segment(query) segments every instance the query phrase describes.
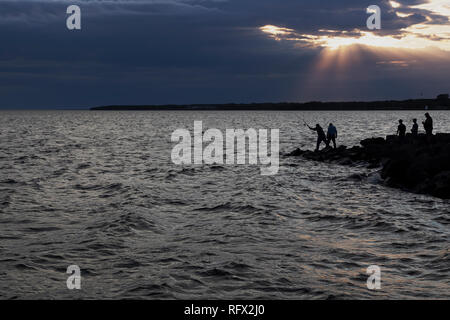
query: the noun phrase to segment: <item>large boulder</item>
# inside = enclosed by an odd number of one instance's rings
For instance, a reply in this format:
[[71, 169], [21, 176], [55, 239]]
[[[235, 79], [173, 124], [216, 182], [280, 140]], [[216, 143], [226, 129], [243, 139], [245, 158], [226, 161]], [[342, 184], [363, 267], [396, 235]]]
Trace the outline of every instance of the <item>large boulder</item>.
[[375, 145], [384, 145], [386, 142], [387, 141], [383, 138], [368, 138], [370, 139], [365, 139], [360, 142], [360, 143], [363, 147], [367, 147]]
[[301, 156], [307, 159], [317, 161], [333, 162], [344, 165], [351, 165], [365, 160], [369, 168], [377, 168], [382, 165], [381, 176], [389, 185], [405, 189], [415, 192], [429, 194], [443, 198], [450, 198], [450, 134], [439, 133], [434, 136], [427, 136], [421, 133], [416, 137], [409, 135], [402, 139], [397, 136], [387, 136], [386, 139], [380, 138], [363, 139], [360, 145], [347, 149], [344, 145], [336, 149], [327, 148], [319, 152], [295, 150], [289, 156]]
[[435, 196], [438, 197], [446, 199], [450, 199], [450, 171], [446, 171], [440, 173], [433, 178], [433, 183], [432, 181], [433, 189], [430, 193]]
[[450, 143], [450, 133], [437, 133], [435, 136], [435, 141], [439, 143]]
[[305, 151], [304, 151], [299, 148], [297, 148], [297, 149], [293, 151], [286, 156], [288, 156], [292, 157], [293, 156], [299, 156], [303, 155]]

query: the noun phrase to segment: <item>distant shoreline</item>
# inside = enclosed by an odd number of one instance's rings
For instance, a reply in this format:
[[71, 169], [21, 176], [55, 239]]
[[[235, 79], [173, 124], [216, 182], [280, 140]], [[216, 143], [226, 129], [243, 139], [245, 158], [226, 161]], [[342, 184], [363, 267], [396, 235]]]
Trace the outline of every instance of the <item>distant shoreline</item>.
[[446, 96], [438, 99], [414, 99], [398, 101], [393, 100], [389, 101], [355, 102], [317, 102], [295, 103], [261, 103], [239, 104], [230, 103], [228, 104], [200, 104], [178, 105], [173, 104], [169, 105], [121, 105], [101, 106], [90, 108], [90, 110], [103, 111], [119, 111], [123, 110], [136, 111], [160, 111], [164, 110], [177, 111], [240, 111], [238, 110], [248, 111], [340, 111], [350, 110], [357, 111], [382, 110], [396, 111], [405, 110], [426, 110], [426, 106], [431, 110], [450, 110], [450, 99]]

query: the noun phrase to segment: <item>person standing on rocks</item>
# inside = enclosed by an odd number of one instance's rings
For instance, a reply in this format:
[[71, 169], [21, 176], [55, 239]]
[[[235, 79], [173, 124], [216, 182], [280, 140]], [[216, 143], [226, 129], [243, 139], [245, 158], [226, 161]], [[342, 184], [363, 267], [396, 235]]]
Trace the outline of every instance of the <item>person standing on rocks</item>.
[[329, 145], [332, 140], [334, 148], [335, 150], [336, 148], [337, 130], [335, 126], [331, 123], [330, 123], [328, 127], [327, 136], [327, 145]]
[[411, 131], [412, 135], [415, 137], [417, 137], [419, 128], [417, 123], [417, 119], [413, 119], [413, 125]]
[[433, 131], [433, 120], [430, 115], [431, 114], [427, 113], [425, 114], [426, 120], [423, 122], [422, 122], [427, 135], [431, 136]]
[[310, 130], [315, 131], [316, 131], [318, 136], [317, 139], [316, 151], [318, 151], [320, 146], [321, 142], [324, 142], [328, 148], [328, 144], [323, 128], [318, 124], [317, 123], [315, 128], [313, 128], [308, 125], [307, 125]]
[[399, 122], [398, 131], [397, 129], [397, 134], [398, 134], [400, 138], [404, 138], [406, 134], [406, 127], [403, 123], [403, 120], [400, 119], [398, 122]]

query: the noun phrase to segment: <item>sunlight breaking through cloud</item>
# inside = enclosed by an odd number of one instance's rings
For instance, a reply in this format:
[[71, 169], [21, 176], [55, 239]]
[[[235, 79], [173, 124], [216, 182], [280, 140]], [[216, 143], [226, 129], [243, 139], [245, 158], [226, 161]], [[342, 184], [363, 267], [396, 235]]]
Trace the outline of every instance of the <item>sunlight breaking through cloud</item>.
[[[443, 17], [450, 17], [450, 3], [446, 0], [434, 0], [429, 3], [407, 7], [410, 9], [419, 9], [428, 14], [426, 22], [414, 24], [399, 30], [401, 34], [391, 35], [381, 35], [361, 29], [347, 30], [340, 31], [336, 30], [320, 30], [316, 33], [312, 34], [299, 33], [292, 29], [284, 27], [279, 27], [271, 25], [260, 27], [260, 30], [276, 40], [280, 41], [282, 40], [297, 41], [309, 46], [336, 49], [342, 46], [357, 45], [363, 45], [375, 47], [383, 47], [413, 49], [419, 49], [432, 47], [447, 51], [450, 51], [450, 22], [448, 19], [446, 23], [438, 22], [434, 22], [430, 16], [434, 14]], [[395, 11], [396, 15], [401, 18], [409, 17], [413, 14], [399, 11]], [[393, 9], [397, 8], [406, 9], [400, 3], [393, 1], [389, 1]]]

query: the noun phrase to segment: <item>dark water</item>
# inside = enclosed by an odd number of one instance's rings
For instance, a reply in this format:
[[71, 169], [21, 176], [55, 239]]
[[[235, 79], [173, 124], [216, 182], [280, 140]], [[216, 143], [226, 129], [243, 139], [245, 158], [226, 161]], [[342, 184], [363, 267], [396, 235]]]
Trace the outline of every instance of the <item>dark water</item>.
[[[171, 134], [176, 128], [192, 127], [194, 120], [203, 120], [205, 127], [226, 128], [280, 128], [281, 152], [288, 152], [297, 147], [313, 147], [315, 137], [302, 126], [302, 117], [311, 123], [333, 121], [341, 132], [339, 142], [349, 145], [357, 144], [361, 138], [384, 135], [395, 130], [395, 119], [422, 118], [422, 112], [259, 112], [113, 112], [57, 111], [22, 112], [2, 111], [0, 119], [0, 298], [182, 298], [311, 299], [334, 298], [408, 298], [450, 298], [450, 223], [449, 202], [427, 196], [411, 194], [383, 186], [377, 177], [364, 168], [328, 165], [282, 156], [280, 172], [275, 176], [261, 176], [258, 166], [175, 166], [170, 162]], [[82, 290], [67, 290], [65, 269], [72, 264], [80, 265], [82, 276]], [[377, 291], [368, 291], [366, 269], [370, 265], [379, 265], [382, 271], [382, 289]], [[450, 131], [443, 123], [450, 123], [450, 112], [434, 113], [438, 131]]]

